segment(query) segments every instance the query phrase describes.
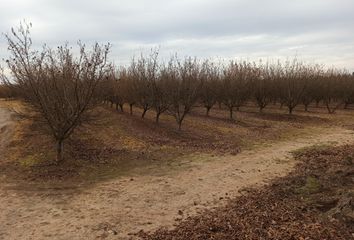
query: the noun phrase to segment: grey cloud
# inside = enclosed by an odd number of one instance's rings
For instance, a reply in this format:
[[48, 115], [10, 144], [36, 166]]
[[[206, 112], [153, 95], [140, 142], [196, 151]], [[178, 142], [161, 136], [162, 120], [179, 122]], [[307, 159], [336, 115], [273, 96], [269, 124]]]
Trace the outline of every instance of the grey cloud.
[[[0, 32], [7, 32], [11, 26], [17, 26], [20, 20], [25, 18], [34, 23], [33, 38], [38, 45], [44, 42], [55, 45], [68, 41], [74, 44], [78, 39], [90, 43], [96, 41], [113, 43], [111, 58], [120, 63], [129, 62], [130, 57], [153, 47], [161, 46], [162, 55], [167, 56], [174, 52], [178, 52], [182, 55], [190, 55], [204, 57], [217, 57], [224, 58], [239, 57], [256, 59], [262, 57], [290, 57], [296, 54], [310, 61], [317, 61], [354, 70], [354, 34], [352, 30], [354, 26], [354, 2], [350, 0], [296, 0], [292, 1], [276, 0], [250, 0], [246, 1], [236, 0], [152, 0], [108, 1], [78, 0], [74, 1], [36, 0], [13, 0], [2, 4], [0, 12]], [[1, 43], [0, 56], [6, 56], [6, 50]]]

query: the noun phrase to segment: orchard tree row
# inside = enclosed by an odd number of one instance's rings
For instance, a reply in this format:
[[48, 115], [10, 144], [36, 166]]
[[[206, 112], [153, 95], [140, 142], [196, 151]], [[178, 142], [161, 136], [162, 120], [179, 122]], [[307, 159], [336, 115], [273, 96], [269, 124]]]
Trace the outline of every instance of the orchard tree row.
[[180, 128], [183, 120], [194, 105], [202, 105], [206, 110], [207, 117], [210, 111], [215, 105], [224, 106], [228, 109], [231, 119], [234, 119], [234, 111], [247, 103], [252, 102], [258, 106], [260, 112], [271, 103], [278, 103], [287, 107], [290, 115], [296, 106], [302, 104], [307, 112], [310, 103], [316, 103], [317, 107], [321, 103], [325, 105], [329, 113], [334, 113], [337, 108], [341, 106], [345, 107], [354, 102], [354, 77], [344, 70], [326, 69], [322, 66], [306, 64], [296, 59], [290, 61], [271, 63], [238, 61], [231, 61], [226, 64], [217, 64], [208, 60], [200, 61], [195, 58], [188, 57], [181, 60], [175, 56], [166, 63], [159, 63], [156, 51], [151, 56], [134, 59], [129, 67], [121, 67], [117, 70], [112, 68], [108, 78], [104, 80], [102, 92], [104, 96], [104, 101], [116, 106], [117, 110], [124, 111], [123, 107], [126, 103], [130, 108], [130, 114], [133, 114], [133, 106], [137, 106], [143, 109], [142, 118], [144, 118], [146, 111], [153, 110], [156, 114], [156, 122], [160, 121], [159, 116], [165, 112], [174, 116]]
[[227, 108], [231, 119], [235, 118], [234, 111], [247, 103], [252, 102], [258, 106], [261, 112], [269, 104], [277, 102], [287, 107], [290, 115], [298, 104], [304, 104], [306, 111], [310, 103], [325, 104], [329, 113], [333, 113], [337, 108], [354, 102], [354, 77], [345, 71], [325, 68], [319, 65], [306, 64], [296, 59], [284, 62], [261, 62], [231, 61], [227, 63], [218, 64], [208, 60], [201, 61], [193, 57], [180, 58], [173, 56], [166, 63], [158, 59], [158, 52], [153, 52], [148, 56], [142, 56], [133, 60], [129, 66], [117, 67], [108, 62], [109, 44], [105, 45], [95, 44], [89, 49], [80, 41], [76, 52], [68, 44], [53, 49], [45, 45], [39, 50], [33, 47], [30, 31], [31, 24], [24, 24], [5, 35], [8, 44], [9, 58], [4, 61], [1, 75], [0, 98], [19, 98], [31, 107], [31, 117], [50, 133], [56, 143], [57, 163], [63, 160], [63, 142], [72, 135], [77, 127], [92, 120], [91, 112], [95, 107], [103, 102], [109, 103], [124, 112], [124, 105], [129, 107], [130, 114], [133, 114], [133, 106], [143, 109], [142, 119], [148, 110], [156, 112], [156, 123], [163, 113], [173, 115], [180, 129], [185, 118], [192, 108], [197, 105], [205, 107], [207, 116], [215, 104]]

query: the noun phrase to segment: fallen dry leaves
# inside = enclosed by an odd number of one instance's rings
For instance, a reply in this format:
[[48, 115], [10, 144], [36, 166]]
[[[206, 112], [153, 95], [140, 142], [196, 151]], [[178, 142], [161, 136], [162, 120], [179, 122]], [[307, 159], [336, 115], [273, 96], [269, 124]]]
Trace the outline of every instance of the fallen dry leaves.
[[320, 149], [315, 148], [301, 152], [297, 152], [296, 157], [301, 161], [290, 175], [276, 180], [269, 186], [259, 190], [244, 190], [245, 194], [229, 202], [227, 206], [209, 210], [198, 216], [189, 218], [181, 223], [174, 230], [161, 229], [153, 233], [141, 232], [137, 234], [144, 239], [169, 239], [173, 240], [184, 239], [283, 239], [341, 239], [346, 240], [354, 238], [354, 145], [341, 147]]

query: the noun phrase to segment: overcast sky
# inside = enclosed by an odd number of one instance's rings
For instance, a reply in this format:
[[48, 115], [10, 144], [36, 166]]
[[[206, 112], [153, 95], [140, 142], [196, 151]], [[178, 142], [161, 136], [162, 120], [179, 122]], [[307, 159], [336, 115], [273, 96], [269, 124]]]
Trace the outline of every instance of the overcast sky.
[[[12, 26], [18, 26], [20, 21], [24, 19], [33, 23], [32, 36], [35, 44], [40, 45], [44, 43], [54, 46], [66, 42], [74, 44], [80, 39], [84, 42], [91, 43], [97, 41], [102, 43], [109, 42], [113, 44], [111, 58], [118, 64], [124, 64], [130, 61], [131, 57], [155, 47], [160, 47], [161, 57], [168, 56], [176, 52], [181, 56], [197, 56], [202, 58], [243, 59], [256, 60], [260, 58], [267, 59], [287, 58], [296, 56], [309, 62], [324, 63], [328, 66], [334, 66], [354, 71], [354, 0], [192, 0], [106, 0], [102, 1], [84, 0], [0, 0], [0, 32], [8, 32]], [[0, 44], [0, 54], [2, 58], [7, 56], [5, 40], [2, 36]]]

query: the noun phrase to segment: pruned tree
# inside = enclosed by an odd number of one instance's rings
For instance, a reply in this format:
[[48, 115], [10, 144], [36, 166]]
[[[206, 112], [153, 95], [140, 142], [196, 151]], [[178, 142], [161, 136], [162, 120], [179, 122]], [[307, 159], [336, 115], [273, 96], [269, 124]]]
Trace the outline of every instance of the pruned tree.
[[170, 108], [171, 101], [170, 100], [170, 95], [171, 91], [174, 91], [170, 88], [172, 87], [171, 83], [170, 74], [168, 68], [162, 68], [160, 71], [159, 76], [153, 79], [151, 83], [152, 93], [152, 105], [156, 113], [155, 122], [158, 123], [159, 121], [160, 115], [165, 112]]
[[101, 88], [104, 87], [104, 91], [107, 97], [106, 98], [110, 104], [112, 108], [115, 104], [115, 108], [118, 112], [119, 108], [121, 112], [124, 112], [124, 97], [122, 87], [121, 80], [119, 77], [119, 73], [114, 69], [116, 68], [112, 67], [111, 68], [107, 74], [106, 79], [102, 85]]
[[44, 46], [41, 51], [36, 51], [32, 49], [32, 41], [30, 35], [30, 24], [21, 24], [17, 30], [12, 29], [11, 34], [4, 34], [7, 40], [10, 57], [6, 62], [11, 74], [11, 78], [2, 74], [2, 80], [10, 87], [18, 90], [21, 95], [31, 106], [38, 116], [35, 120], [44, 123], [42, 126], [46, 126], [56, 143], [56, 162], [59, 163], [63, 160], [63, 146], [65, 139], [71, 136], [76, 128], [90, 120], [89, 111], [97, 104], [101, 101], [97, 93], [97, 88], [100, 82], [105, 78], [105, 74], [107, 70], [107, 56], [110, 47], [109, 44], [104, 46], [97, 44], [94, 45], [91, 51], [87, 50], [84, 44], [79, 43], [79, 50], [78, 57], [75, 56], [71, 48], [67, 45], [60, 46], [54, 50]]
[[344, 109], [348, 109], [348, 107], [349, 105], [354, 103], [354, 75], [346, 73], [343, 80], [343, 85], [345, 86], [344, 91], [343, 101], [344, 103]]
[[309, 72], [309, 68], [301, 62], [297, 61], [297, 58], [292, 61], [288, 61], [282, 66], [279, 62], [277, 66], [277, 71], [279, 91], [279, 96], [281, 103], [288, 107], [288, 113], [291, 114], [296, 106], [300, 103], [308, 85], [308, 80], [307, 75]]
[[177, 57], [172, 57], [165, 69], [166, 73], [166, 77], [168, 78], [168, 83], [170, 87], [169, 95], [170, 97], [170, 103], [168, 111], [174, 116], [178, 125], [178, 129], [181, 130], [182, 123], [186, 116], [191, 110], [194, 105], [198, 99], [198, 95], [202, 84], [200, 77], [200, 65], [195, 58], [186, 58], [182, 61], [178, 60]]
[[345, 73], [337, 71], [338, 70], [332, 69], [328, 69], [327, 71], [322, 78], [321, 82], [323, 94], [323, 101], [326, 107], [329, 114], [333, 114], [340, 106], [344, 104], [346, 90], [345, 77], [346, 77]]
[[314, 101], [314, 95], [313, 93], [315, 85], [311, 83], [309, 83], [309, 85], [304, 92], [304, 93], [301, 99], [301, 103], [304, 105], [304, 109], [307, 113], [308, 112], [308, 108], [310, 104]]
[[262, 112], [265, 107], [274, 99], [274, 90], [275, 72], [274, 66], [273, 66], [268, 63], [264, 65], [261, 63], [259, 67], [255, 66], [254, 71], [254, 77], [253, 77], [251, 86], [253, 95], [257, 105], [259, 108], [259, 112]]
[[305, 77], [307, 78], [307, 85], [302, 96], [301, 101], [304, 106], [304, 110], [307, 112], [310, 104], [315, 101], [320, 101], [321, 98], [322, 100], [321, 84], [321, 80], [323, 72], [322, 66], [316, 65], [310, 68], [305, 76], [302, 77], [306, 78]]
[[230, 115], [230, 119], [233, 119], [233, 112], [235, 108], [237, 109], [243, 105], [246, 102], [250, 95], [250, 88], [251, 80], [254, 76], [254, 72], [252, 68], [252, 64], [247, 63], [245, 62], [239, 63], [231, 61], [228, 66], [224, 70], [224, 74], [222, 78], [221, 85], [221, 89], [222, 95], [220, 96], [224, 105], [228, 107]]
[[204, 63], [203, 61], [202, 68], [200, 74], [200, 75], [201, 80], [202, 78], [203, 84], [200, 91], [200, 100], [203, 105], [206, 109], [206, 116], [209, 116], [210, 109], [214, 106], [218, 99], [219, 88], [220, 80], [220, 70], [219, 66], [216, 65], [209, 61], [205, 61]]
[[133, 107], [135, 104], [137, 100], [137, 91], [135, 90], [134, 79], [131, 75], [131, 72], [127, 69], [123, 67], [121, 67], [119, 71], [118, 85], [119, 83], [118, 94], [123, 97], [123, 101], [129, 105], [129, 109], [130, 115], [133, 115]]
[[153, 92], [152, 83], [156, 81], [158, 68], [157, 60], [158, 52], [153, 52], [149, 57], [145, 57], [142, 55], [137, 61], [133, 59], [133, 60], [129, 68], [131, 80], [132, 81], [137, 98], [136, 97], [137, 103], [142, 107], [143, 111], [141, 118], [143, 118], [148, 110], [152, 108], [153, 104]]

